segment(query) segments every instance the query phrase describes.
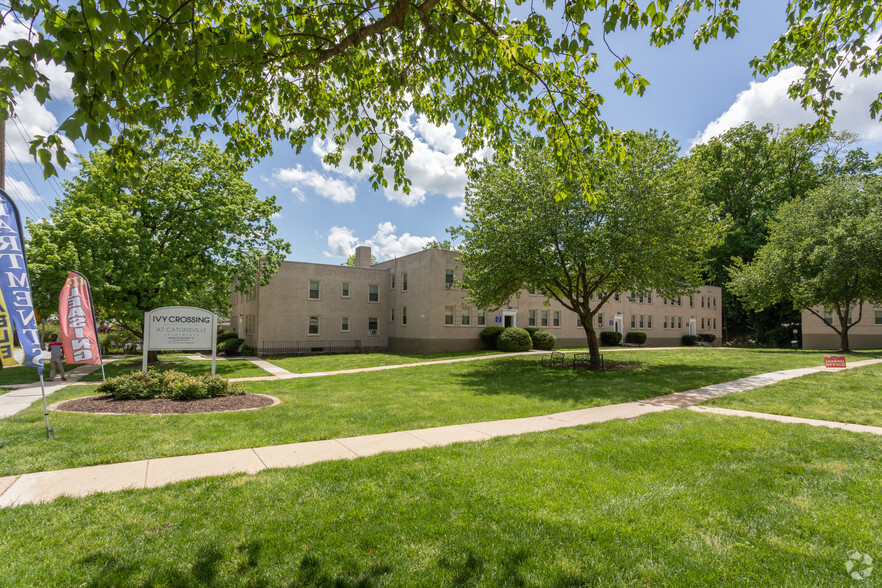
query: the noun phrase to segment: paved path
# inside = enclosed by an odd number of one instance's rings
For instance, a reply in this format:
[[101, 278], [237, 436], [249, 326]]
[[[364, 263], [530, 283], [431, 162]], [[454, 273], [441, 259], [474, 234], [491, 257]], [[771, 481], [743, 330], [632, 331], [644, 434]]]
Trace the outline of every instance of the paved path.
[[[14, 415], [28, 407], [33, 403], [41, 399], [42, 394], [39, 382], [35, 384], [18, 385], [14, 390], [0, 396], [0, 419]], [[67, 381], [63, 381], [57, 376], [55, 381], [48, 381], [49, 369], [48, 362], [44, 369], [45, 391], [47, 397], [56, 391], [67, 386], [75, 383], [86, 375], [100, 369], [101, 365], [84, 364], [66, 372]], [[105, 360], [105, 365], [114, 360]]]
[[[165, 458], [0, 477], [0, 508], [50, 501], [62, 495], [81, 496], [102, 492], [155, 487], [184, 480], [238, 473], [255, 473], [268, 468], [298, 467], [320, 462], [363, 457], [386, 452], [411, 450], [534, 432], [546, 431], [622, 419], [635, 418], [646, 414], [683, 408], [733, 392], [753, 389], [812, 373], [842, 370], [819, 367], [778, 371], [641, 401], [569, 411], [542, 416], [456, 425], [345, 438]], [[882, 427], [871, 427], [695, 406], [695, 411], [740, 416], [749, 416], [789, 423], [795, 422], [840, 428], [845, 430], [882, 435]], [[852, 362], [847, 369], [882, 363], [882, 359]]]

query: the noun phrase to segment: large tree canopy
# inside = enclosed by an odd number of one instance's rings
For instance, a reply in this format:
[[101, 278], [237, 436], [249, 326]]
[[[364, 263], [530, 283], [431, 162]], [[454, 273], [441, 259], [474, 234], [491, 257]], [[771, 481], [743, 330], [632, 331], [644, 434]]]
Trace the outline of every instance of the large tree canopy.
[[513, 161], [482, 165], [477, 178], [468, 184], [465, 197], [466, 215], [462, 226], [450, 230], [452, 235], [463, 239], [458, 258], [464, 264], [464, 285], [477, 307], [492, 308], [501, 306], [524, 287], [537, 288], [577, 314], [581, 319], [593, 360], [600, 361], [593, 318], [615, 291], [646, 292], [653, 289], [664, 297], [688, 293], [701, 284], [705, 255], [724, 227], [713, 220], [715, 209], [699, 204], [684, 172], [688, 169], [678, 163], [677, 142], [652, 134], [634, 134], [630, 139], [632, 164], [620, 167], [598, 155], [592, 157], [592, 167], [578, 171], [583, 174], [597, 173], [600, 196], [595, 203], [582, 198], [556, 198], [562, 185], [572, 191], [578, 188], [560, 178], [546, 153], [522, 142]]
[[784, 204], [771, 221], [769, 239], [749, 265], [738, 261], [731, 270], [731, 288], [749, 307], [761, 309], [781, 301], [788, 301], [798, 310], [806, 309], [823, 319], [822, 310], [835, 312], [838, 322], [829, 326], [840, 335], [842, 350], [849, 350], [848, 335], [849, 327], [861, 321], [861, 315], [851, 316], [865, 302], [882, 303], [882, 179], [852, 177], [837, 179], [811, 192], [808, 196]]
[[[14, 94], [30, 88], [41, 102], [51, 96], [50, 79], [39, 70], [42, 63], [59, 64], [73, 74], [74, 111], [54, 135], [37, 138], [32, 148], [49, 174], [54, 163], [66, 164], [59, 133], [96, 144], [107, 142], [115, 130], [122, 136], [115, 156], [121, 164], [137, 165], [137, 150], [160, 132], [179, 132], [183, 127], [226, 134], [232, 152], [248, 157], [269, 154], [274, 139], [286, 139], [299, 150], [311, 136], [333, 138], [338, 146], [325, 160], [339, 163], [343, 145], [353, 139], [360, 147], [348, 165], [372, 167], [374, 184], [387, 183], [383, 170], [392, 167], [396, 185], [404, 181], [403, 163], [412, 145], [397, 123], [411, 109], [434, 123], [452, 122], [465, 129], [465, 156], [488, 143], [504, 153], [518, 128], [528, 126], [549, 138], [551, 155], [561, 165], [596, 141], [613, 148], [619, 138], [601, 119], [602, 98], [587, 81], [605, 56], [614, 61], [620, 90], [642, 94], [649, 81], [630, 69], [630, 58], [596, 46], [616, 29], [646, 29], [651, 45], [662, 46], [690, 33], [696, 48], [721, 34], [729, 37], [737, 34], [739, 0], [660, 0], [641, 6], [631, 0], [548, 0], [538, 5], [477, 0], [358, 0], [344, 3], [315, 0], [257, 0], [249, 3], [212, 0], [89, 0], [59, 3], [49, 0], [0, 0], [0, 26], [9, 28], [11, 40], [0, 46], [0, 119], [14, 110]], [[766, 54], [752, 63], [756, 74], [767, 75], [792, 64], [806, 67], [804, 76], [790, 87], [790, 94], [823, 117], [831, 118], [838, 93], [831, 84], [837, 75], [870, 75], [882, 69], [882, 53], [872, 35], [882, 21], [882, 8], [873, 0], [790, 0], [786, 12], [787, 29]], [[882, 93], [868, 106], [875, 117], [882, 106]], [[588, 23], [594, 12], [602, 30], [594, 31]]]
[[56, 311], [58, 294], [69, 271], [78, 270], [90, 280], [98, 316], [142, 337], [143, 312], [166, 305], [194, 305], [226, 315], [229, 311], [230, 286], [234, 280], [245, 286], [269, 280], [290, 248], [286, 242], [273, 237], [277, 230], [269, 218], [280, 210], [272, 196], [261, 202], [255, 195], [256, 191], [242, 177], [243, 167], [213, 145], [189, 138], [175, 141], [149, 161], [140, 183], [132, 188], [117, 183], [112, 159], [100, 149], [81, 161], [82, 170], [76, 178], [64, 184], [65, 198], [52, 206], [50, 220], [27, 223], [31, 238], [26, 245], [36, 307], [45, 317]]

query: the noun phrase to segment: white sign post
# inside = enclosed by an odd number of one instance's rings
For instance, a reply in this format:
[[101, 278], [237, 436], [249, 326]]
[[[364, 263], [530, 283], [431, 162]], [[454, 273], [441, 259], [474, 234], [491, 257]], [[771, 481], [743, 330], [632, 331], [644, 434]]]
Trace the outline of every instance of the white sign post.
[[194, 307], [176, 306], [158, 308], [145, 313], [142, 374], [147, 372], [148, 352], [153, 350], [198, 351], [210, 348], [212, 352], [211, 374], [215, 374], [216, 358], [217, 316], [210, 311]]

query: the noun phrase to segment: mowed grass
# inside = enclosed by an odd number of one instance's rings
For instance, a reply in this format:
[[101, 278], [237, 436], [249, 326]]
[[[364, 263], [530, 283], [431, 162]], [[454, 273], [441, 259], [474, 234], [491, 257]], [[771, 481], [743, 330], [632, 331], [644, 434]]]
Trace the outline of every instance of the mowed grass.
[[882, 426], [882, 364], [840, 371], [820, 373], [782, 382], [764, 388], [731, 394], [705, 404], [718, 407], [867, 425]]
[[586, 427], [289, 469], [187, 482], [157, 489], [122, 492], [0, 510], [0, 558], [4, 584], [15, 585], [156, 586], [732, 586], [879, 586], [878, 574], [859, 584], [848, 575], [845, 565], [851, 553], [882, 554], [882, 472], [876, 459], [882, 450], [880, 437], [809, 427], [675, 411]]
[[[0, 386], [9, 386], [21, 384], [39, 384], [39, 375], [35, 367], [19, 365], [2, 368], [4, 369], [0, 370]], [[49, 361], [47, 358], [44, 362], [44, 367], [43, 376], [45, 381], [48, 381], [50, 370]], [[79, 366], [75, 364], [65, 364], [64, 368], [66, 373]], [[56, 378], [60, 379], [57, 373]]]
[[[194, 375], [200, 375], [211, 373], [211, 360], [192, 360], [181, 354], [159, 354], [159, 363], [147, 369], [160, 371], [175, 370]], [[242, 358], [230, 358], [216, 361], [215, 373], [226, 378], [236, 378], [269, 376], [269, 373]], [[141, 371], [143, 364], [143, 357], [126, 357], [114, 361], [105, 365], [105, 374], [107, 378], [128, 374], [135, 371]], [[83, 377], [80, 381], [87, 382], [101, 382], [102, 378], [100, 369]]]
[[[630, 362], [635, 369], [606, 371], [542, 368], [536, 355], [451, 364], [419, 366], [385, 371], [288, 380], [244, 383], [247, 391], [271, 394], [280, 398], [282, 404], [257, 411], [192, 415], [98, 415], [50, 412], [50, 421], [56, 432], [56, 441], [45, 440], [42, 406], [35, 404], [15, 416], [0, 420], [0, 475], [6, 475], [133, 460], [317, 440], [464, 423], [531, 416], [632, 401], [731, 380], [768, 371], [820, 364], [823, 354], [785, 351], [705, 349], [674, 351], [639, 350], [616, 355], [616, 362]], [[94, 394], [95, 388], [77, 386], [53, 394], [51, 402]]]
[[452, 352], [427, 354], [393, 353], [367, 353], [290, 357], [270, 357], [264, 358], [269, 362], [293, 373], [304, 373], [333, 371], [392, 365], [398, 365], [493, 355], [501, 353], [493, 350], [477, 350], [473, 351]]

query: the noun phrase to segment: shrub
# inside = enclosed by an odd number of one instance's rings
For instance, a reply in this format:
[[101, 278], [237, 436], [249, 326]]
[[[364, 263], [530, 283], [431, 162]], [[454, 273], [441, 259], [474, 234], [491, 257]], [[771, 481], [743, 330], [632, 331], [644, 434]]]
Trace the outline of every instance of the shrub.
[[251, 356], [255, 355], [255, 351], [253, 347], [247, 344], [243, 343], [240, 348], [239, 350], [241, 354], [247, 356]]
[[130, 332], [121, 328], [113, 326], [104, 326], [99, 329], [99, 344], [104, 353], [124, 353], [124, 354], [136, 352], [139, 348], [142, 340]]
[[223, 341], [217, 345], [217, 351], [225, 354], [229, 356], [238, 355], [240, 347], [244, 341], [244, 339], [238, 338], [231, 338]]
[[500, 351], [515, 352], [528, 351], [532, 349], [532, 341], [528, 332], [522, 328], [513, 327], [504, 329], [497, 339], [497, 347]]
[[716, 335], [712, 333], [704, 333], [699, 335], [699, 338], [703, 341], [708, 343], [712, 343], [716, 340]]
[[505, 330], [503, 327], [495, 326], [485, 327], [480, 333], [479, 336], [488, 349], [497, 349], [497, 340], [500, 334]]
[[217, 345], [226, 340], [238, 338], [237, 333], [232, 331], [225, 331], [217, 334]]
[[[533, 348], [541, 350], [552, 350], [556, 343], [556, 337], [549, 332], [537, 328], [534, 332], [530, 333]], [[529, 328], [525, 330], [529, 332]]]
[[536, 327], [525, 327], [524, 330], [526, 330], [531, 337], [532, 338], [535, 333], [541, 330], [540, 328]]
[[642, 345], [646, 342], [647, 334], [643, 332], [632, 331], [627, 333], [625, 337], [625, 342], [633, 344]]
[[698, 340], [698, 336], [689, 334], [687, 334], [682, 336], [682, 346], [694, 346]]
[[119, 400], [161, 398], [180, 400], [189, 400], [227, 395], [237, 395], [246, 393], [240, 384], [232, 383], [217, 375], [194, 376], [173, 370], [153, 371], [144, 374], [137, 372], [108, 379], [97, 388], [97, 393], [108, 394]]
[[611, 331], [604, 331], [600, 333], [601, 344], [609, 346], [616, 346], [620, 344], [622, 339], [622, 334], [617, 332]]

